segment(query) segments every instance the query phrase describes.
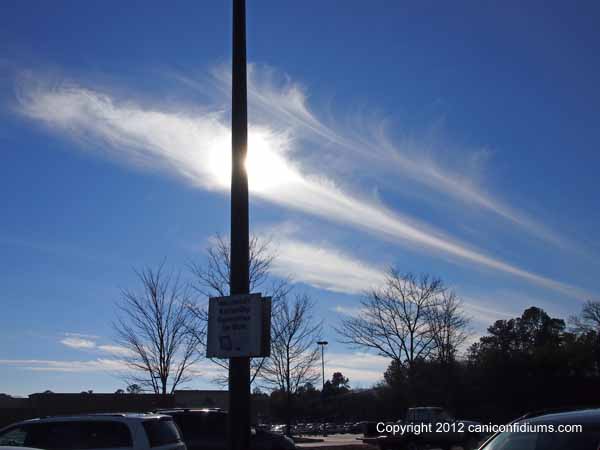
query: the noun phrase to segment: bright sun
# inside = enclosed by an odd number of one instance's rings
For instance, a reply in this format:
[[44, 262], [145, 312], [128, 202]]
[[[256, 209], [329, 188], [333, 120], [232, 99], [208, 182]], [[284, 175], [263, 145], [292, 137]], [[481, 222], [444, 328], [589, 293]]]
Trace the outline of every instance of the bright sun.
[[[286, 161], [278, 150], [285, 142], [265, 131], [250, 131], [248, 139], [248, 152], [245, 165], [248, 175], [249, 190], [256, 192], [266, 192], [282, 186], [297, 179], [299, 175]], [[231, 177], [231, 151], [227, 142], [221, 142], [213, 147], [209, 164], [211, 172], [220, 186], [225, 188], [229, 188]]]

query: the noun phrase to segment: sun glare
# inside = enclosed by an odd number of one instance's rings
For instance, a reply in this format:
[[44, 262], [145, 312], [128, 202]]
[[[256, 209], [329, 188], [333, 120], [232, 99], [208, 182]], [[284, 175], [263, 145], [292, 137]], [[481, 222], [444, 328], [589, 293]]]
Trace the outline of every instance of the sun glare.
[[252, 191], [265, 192], [281, 186], [293, 181], [298, 175], [296, 171], [291, 168], [277, 148], [282, 143], [277, 141], [273, 136], [265, 133], [256, 132], [249, 135], [248, 152], [245, 165], [248, 174], [249, 188]]
[[[255, 192], [267, 192], [291, 182], [298, 178], [298, 173], [290, 166], [282, 155], [280, 149], [284, 142], [271, 134], [263, 131], [250, 131], [248, 141], [248, 151], [245, 165], [248, 175], [249, 190]], [[229, 188], [231, 180], [231, 159], [230, 140], [216, 142], [210, 152], [209, 169], [219, 187]]]

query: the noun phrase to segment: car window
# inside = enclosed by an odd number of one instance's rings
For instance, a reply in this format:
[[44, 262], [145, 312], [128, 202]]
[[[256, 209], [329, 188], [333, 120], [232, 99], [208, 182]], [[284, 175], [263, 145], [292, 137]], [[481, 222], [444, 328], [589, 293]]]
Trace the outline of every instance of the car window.
[[598, 450], [600, 443], [600, 432], [595, 432], [569, 433], [502, 433], [485, 446], [483, 450]]
[[575, 450], [596, 450], [599, 448], [600, 440], [600, 432], [584, 432], [579, 433], [541, 433], [538, 439], [536, 450], [560, 450], [564, 449]]
[[49, 450], [79, 450], [109, 448], [125, 448], [132, 447], [132, 439], [129, 429], [125, 424], [114, 421], [66, 421], [64, 422], [49, 422], [30, 425], [28, 431], [27, 445], [33, 447]]
[[86, 423], [86, 439], [90, 446], [89, 448], [97, 449], [106, 448], [123, 448], [132, 447], [132, 437], [128, 426], [124, 423], [112, 421], [95, 421]]
[[484, 450], [536, 450], [537, 434], [535, 433], [502, 433], [485, 446]]
[[160, 419], [153, 419], [144, 421], [143, 425], [151, 447], [156, 447], [181, 441], [181, 437], [179, 430], [172, 418], [162, 418]]
[[23, 427], [14, 427], [3, 432], [0, 436], [0, 446], [25, 446], [27, 435], [27, 430]]

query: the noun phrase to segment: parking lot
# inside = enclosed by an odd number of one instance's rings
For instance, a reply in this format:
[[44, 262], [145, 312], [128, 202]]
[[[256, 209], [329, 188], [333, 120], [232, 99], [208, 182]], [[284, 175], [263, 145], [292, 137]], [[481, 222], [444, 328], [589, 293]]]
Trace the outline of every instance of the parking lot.
[[342, 448], [375, 448], [364, 444], [360, 438], [362, 438], [362, 434], [334, 434], [323, 437], [324, 436], [317, 436], [311, 437], [312, 442], [301, 442], [296, 444], [298, 447], [315, 448], [344, 447]]
[[[313, 442], [297, 443], [297, 447], [306, 448], [310, 448], [314, 450], [320, 449], [351, 450], [370, 450], [377, 449], [377, 447], [363, 443], [362, 439], [363, 435], [361, 434], [335, 434], [324, 437], [320, 436], [315, 436]], [[442, 450], [438, 448], [432, 448], [429, 450]], [[456, 450], [461, 450], [461, 447], [456, 446]]]

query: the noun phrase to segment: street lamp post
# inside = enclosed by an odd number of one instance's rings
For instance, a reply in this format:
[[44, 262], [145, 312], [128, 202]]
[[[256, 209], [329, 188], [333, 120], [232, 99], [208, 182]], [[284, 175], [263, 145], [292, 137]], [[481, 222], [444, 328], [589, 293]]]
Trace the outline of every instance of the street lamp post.
[[[325, 407], [324, 409], [325, 401], [325, 396], [324, 398], [325, 390], [325, 383], [324, 360], [324, 350], [325, 346], [329, 343], [326, 341], [317, 341], [317, 344], [321, 347], [322, 365], [322, 389], [321, 394], [322, 400], [323, 414], [325, 413]], [[323, 429], [323, 436], [327, 435], [326, 431], [325, 422], [325, 415], [323, 415], [323, 425], [322, 423]]]
[[[245, 0], [233, 0], [232, 70], [232, 171], [231, 188], [230, 289], [230, 295], [249, 294], [249, 226], [248, 181], [245, 166], [247, 151], [247, 85], [246, 62], [246, 23]], [[250, 357], [235, 357], [229, 359], [229, 399], [228, 450], [247, 450], [250, 446]]]

